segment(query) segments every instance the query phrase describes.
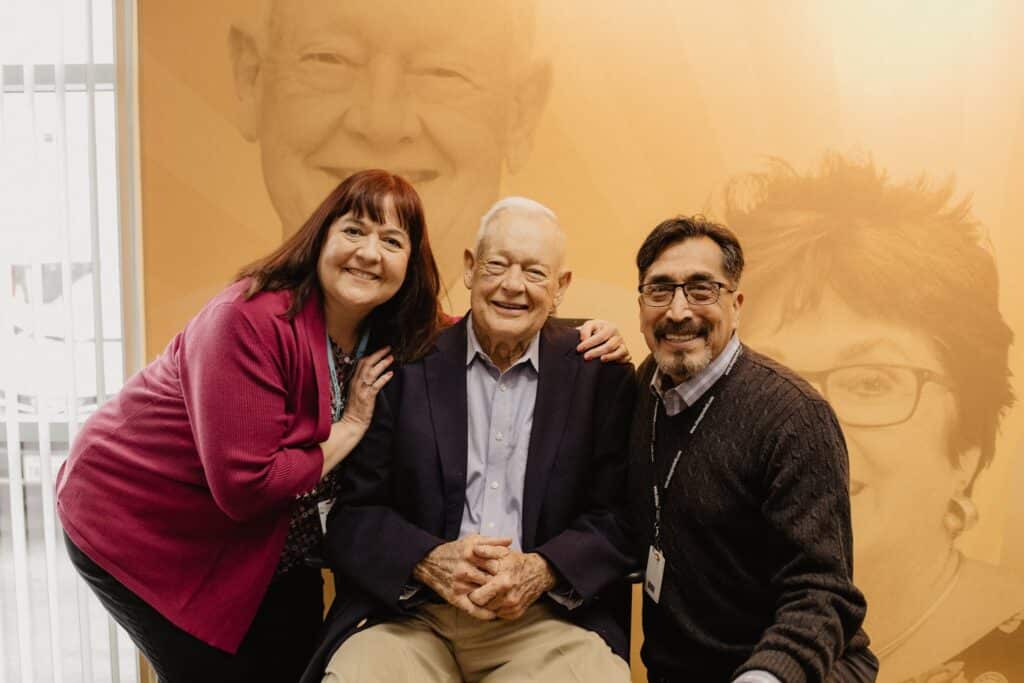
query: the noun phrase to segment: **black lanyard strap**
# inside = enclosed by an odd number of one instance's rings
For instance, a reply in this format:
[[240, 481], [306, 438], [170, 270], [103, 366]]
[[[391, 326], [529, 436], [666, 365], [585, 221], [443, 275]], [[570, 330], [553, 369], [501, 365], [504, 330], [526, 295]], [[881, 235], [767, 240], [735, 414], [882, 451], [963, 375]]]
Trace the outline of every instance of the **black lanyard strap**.
[[[662, 507], [661, 502], [662, 498], [667, 492], [682, 455], [682, 448], [678, 449], [671, 464], [663, 485], [659, 487], [657, 479], [657, 473], [655, 461], [657, 419], [660, 401], [655, 401], [652, 416], [650, 447], [650, 460], [652, 468], [652, 477], [654, 481], [652, 486], [655, 510], [654, 529], [654, 546], [659, 549], [661, 511]], [[703, 420], [715, 398], [714, 394], [709, 396], [694, 423], [689, 430], [688, 434], [692, 436]]]
[[[660, 398], [654, 402], [652, 418], [650, 445], [650, 459], [652, 470], [652, 478], [654, 482], [652, 486], [655, 509], [654, 532], [654, 547], [660, 549], [659, 541], [660, 537], [661, 502], [667, 491], [682, 454], [682, 448], [678, 449], [670, 467], [663, 486], [659, 489], [655, 463], [656, 429], [659, 406], [662, 402]], [[709, 394], [708, 399], [688, 433], [691, 437], [695, 433], [715, 399], [714, 394]], [[737, 344], [722, 376], [728, 376], [742, 352], [742, 345]]]

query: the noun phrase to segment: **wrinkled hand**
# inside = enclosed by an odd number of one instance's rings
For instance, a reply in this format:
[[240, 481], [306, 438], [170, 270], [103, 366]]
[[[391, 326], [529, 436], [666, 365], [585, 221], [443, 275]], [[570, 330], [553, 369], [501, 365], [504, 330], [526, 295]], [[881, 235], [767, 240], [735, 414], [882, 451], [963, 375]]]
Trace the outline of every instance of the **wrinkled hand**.
[[493, 577], [468, 595], [469, 600], [476, 606], [491, 612], [506, 620], [519, 619], [538, 598], [555, 587], [557, 580], [546, 559], [536, 553], [525, 554], [517, 551], [506, 551], [502, 557], [487, 546], [477, 546], [474, 551], [479, 560], [484, 560], [477, 565]]
[[624, 342], [615, 325], [607, 321], [601, 320], [589, 320], [578, 328], [581, 340], [576, 349], [579, 352], [583, 353], [585, 361], [600, 357], [601, 362], [610, 362], [627, 363], [631, 361], [631, 356]]
[[348, 383], [346, 405], [342, 420], [367, 427], [372, 419], [376, 397], [382, 387], [390, 380], [394, 373], [387, 370], [394, 360], [389, 347], [384, 347], [359, 360]]
[[483, 620], [493, 620], [498, 616], [494, 611], [481, 607], [469, 599], [471, 593], [495, 578], [483, 568], [488, 562], [498, 561], [510, 553], [511, 539], [471, 535], [436, 547], [415, 566], [412, 577], [432, 589], [445, 601], [473, 617]]

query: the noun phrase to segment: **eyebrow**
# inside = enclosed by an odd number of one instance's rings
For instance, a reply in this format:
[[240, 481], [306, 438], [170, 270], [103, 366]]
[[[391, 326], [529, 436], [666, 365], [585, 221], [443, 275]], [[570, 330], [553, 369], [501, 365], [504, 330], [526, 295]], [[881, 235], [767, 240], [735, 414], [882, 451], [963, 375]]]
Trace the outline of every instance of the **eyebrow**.
[[666, 274], [654, 275], [642, 284], [662, 284], [684, 282], [697, 282], [716, 281], [715, 275], [709, 272], [704, 271], [700, 271], [691, 274], [682, 281], [677, 280]]
[[395, 233], [399, 233], [408, 237], [408, 232], [403, 226], [397, 225], [380, 224], [376, 223], [370, 218], [367, 216], [350, 216], [346, 219], [366, 228], [373, 225], [381, 225], [382, 229], [381, 232]]
[[843, 349], [839, 355], [839, 359], [843, 362], [853, 361], [875, 350], [888, 350], [894, 352], [904, 360], [909, 362], [913, 360], [904, 350], [901, 346], [884, 337], [877, 337], [879, 338], [868, 339], [857, 342]]
[[343, 217], [345, 221], [356, 224], [362, 227], [366, 227], [373, 223], [365, 216], [357, 216], [347, 215]]
[[[842, 349], [837, 358], [836, 366], [841, 366], [849, 364], [858, 364], [857, 361], [863, 361], [863, 357], [875, 350], [890, 351], [895, 353], [906, 362], [913, 362], [912, 358], [907, 354], [901, 346], [886, 338], [879, 337], [859, 341]], [[786, 362], [786, 355], [780, 347], [766, 345], [762, 346], [758, 345], [758, 351], [780, 362]]]
[[505, 251], [498, 251], [489, 256], [485, 261], [490, 261], [496, 258], [501, 258], [507, 261], [518, 264], [522, 268], [539, 267], [547, 269], [551, 269], [552, 268], [538, 259], [531, 259], [522, 261], [518, 260], [511, 254]]

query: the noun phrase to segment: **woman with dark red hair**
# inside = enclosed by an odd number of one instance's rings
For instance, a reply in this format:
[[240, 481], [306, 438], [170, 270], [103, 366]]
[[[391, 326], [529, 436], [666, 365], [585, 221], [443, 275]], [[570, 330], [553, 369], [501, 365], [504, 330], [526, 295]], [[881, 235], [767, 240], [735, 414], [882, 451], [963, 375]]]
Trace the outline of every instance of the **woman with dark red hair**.
[[[321, 573], [304, 560], [317, 551], [322, 533], [320, 520], [334, 496], [332, 472], [362, 437], [371, 419], [376, 395], [391, 376], [390, 364], [422, 357], [445, 321], [438, 302], [440, 286], [419, 198], [407, 181], [384, 171], [364, 171], [343, 181], [293, 236], [269, 256], [242, 269], [236, 281], [211, 300], [153, 362], [129, 380], [82, 428], [58, 477], [58, 510], [72, 561], [106, 607], [142, 650], [163, 682], [297, 680], [315, 646], [323, 611]], [[592, 348], [609, 336], [597, 334], [586, 343]]]

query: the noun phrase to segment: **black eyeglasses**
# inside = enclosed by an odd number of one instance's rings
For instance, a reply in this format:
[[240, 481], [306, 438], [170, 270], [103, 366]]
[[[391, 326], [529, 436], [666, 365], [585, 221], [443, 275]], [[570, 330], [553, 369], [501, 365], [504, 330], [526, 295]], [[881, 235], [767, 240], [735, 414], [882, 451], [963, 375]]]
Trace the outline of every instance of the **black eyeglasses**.
[[950, 384], [946, 378], [928, 369], [900, 365], [864, 364], [837, 367], [817, 372], [798, 372], [802, 377], [816, 386], [831, 405], [841, 423], [855, 427], [884, 427], [900, 424], [910, 419], [916, 411], [924, 384], [930, 381], [949, 388]]
[[682, 289], [687, 302], [692, 305], [704, 306], [716, 303], [719, 299], [723, 289], [728, 292], [735, 292], [725, 283], [709, 280], [697, 280], [682, 283], [664, 282], [647, 283], [637, 288], [644, 304], [653, 307], [665, 307], [671, 304], [675, 296], [676, 289]]

